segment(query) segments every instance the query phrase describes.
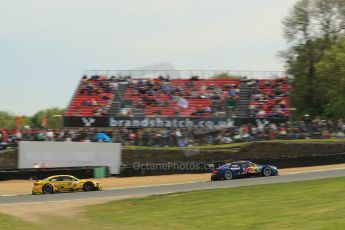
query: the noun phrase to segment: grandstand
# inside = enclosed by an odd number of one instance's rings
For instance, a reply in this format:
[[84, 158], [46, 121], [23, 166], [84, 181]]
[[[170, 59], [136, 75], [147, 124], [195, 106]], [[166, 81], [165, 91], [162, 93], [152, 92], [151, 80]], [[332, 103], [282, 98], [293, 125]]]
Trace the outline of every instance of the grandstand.
[[184, 118], [199, 119], [210, 118], [214, 119], [219, 118], [254, 119], [260, 118], [271, 119], [288, 119], [290, 115], [289, 100], [289, 90], [288, 79], [283, 74], [264, 78], [257, 78], [231, 74], [223, 71], [210, 76], [202, 71], [200, 76], [193, 73], [188, 76], [181, 76], [181, 72], [176, 71], [165, 73], [152, 71], [140, 73], [127, 71], [126, 74], [122, 73], [113, 75], [108, 72], [103, 73], [85, 74], [82, 78], [77, 88], [65, 114], [65, 123], [70, 124], [69, 120], [76, 120], [76, 118], [92, 118], [96, 119], [112, 117], [141, 118], [155, 117], [166, 118]]

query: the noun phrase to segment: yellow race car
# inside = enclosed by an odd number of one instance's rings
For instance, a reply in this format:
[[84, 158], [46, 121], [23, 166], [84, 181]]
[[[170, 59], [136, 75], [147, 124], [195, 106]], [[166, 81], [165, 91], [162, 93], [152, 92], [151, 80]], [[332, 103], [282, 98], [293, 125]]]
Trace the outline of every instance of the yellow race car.
[[40, 194], [49, 194], [57, 192], [63, 192], [84, 191], [97, 191], [102, 190], [102, 185], [98, 182], [90, 180], [80, 180], [77, 178], [73, 176], [69, 175], [56, 175], [54, 176], [48, 177], [42, 180], [36, 180], [33, 187], [32, 192], [33, 195]]

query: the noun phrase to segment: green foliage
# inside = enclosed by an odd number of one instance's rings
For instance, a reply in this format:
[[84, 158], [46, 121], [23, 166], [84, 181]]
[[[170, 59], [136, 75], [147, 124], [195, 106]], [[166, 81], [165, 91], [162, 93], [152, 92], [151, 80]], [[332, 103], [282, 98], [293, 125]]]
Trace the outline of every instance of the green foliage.
[[[9, 112], [0, 111], [0, 129], [15, 129], [16, 127], [16, 116], [13, 114], [7, 113]], [[21, 120], [22, 127], [25, 126], [31, 126], [31, 118], [26, 116], [22, 116]]]
[[294, 77], [294, 81], [292, 81], [291, 100], [292, 106], [297, 108], [295, 114], [297, 114], [297, 118], [299, 118], [305, 114], [318, 115], [322, 115], [324, 111], [323, 104], [324, 101], [323, 94], [318, 94], [315, 90], [319, 83], [316, 77], [315, 67], [318, 61], [320, 61], [324, 52], [325, 46], [322, 39], [318, 39], [314, 41], [310, 41], [306, 44], [302, 44], [298, 46], [296, 46], [292, 52], [293, 56], [289, 57], [287, 61], [288, 67], [288, 73]]
[[[57, 108], [49, 108], [51, 109], [44, 110], [38, 112], [33, 115], [32, 117], [28, 116], [22, 116], [21, 119], [21, 129], [25, 126], [30, 126], [31, 128], [35, 128], [37, 129], [42, 128], [42, 121], [43, 113], [44, 111], [46, 112], [47, 122], [47, 128], [59, 129], [63, 128], [63, 114], [65, 111], [65, 109]], [[16, 127], [16, 115], [1, 111], [0, 112], [0, 129], [15, 129]]]
[[62, 117], [65, 111], [65, 109], [57, 108], [49, 108], [51, 109], [43, 110], [39, 111], [34, 114], [31, 119], [33, 129], [34, 128], [43, 128], [42, 125], [42, 120], [44, 112], [46, 113], [47, 123], [47, 127], [45, 128], [60, 129], [63, 127], [63, 119]]
[[324, 115], [336, 118], [340, 118], [344, 117], [345, 113], [345, 38], [342, 39], [325, 52], [324, 56], [316, 66], [317, 80], [319, 83], [316, 89], [318, 94], [322, 94], [324, 98]]
[[[313, 116], [327, 116], [331, 118], [337, 118], [345, 115], [345, 111], [337, 108], [345, 104], [342, 94], [338, 94], [343, 86], [338, 77], [332, 81], [328, 81], [336, 73], [329, 67], [332, 61], [330, 57], [325, 57], [325, 54], [330, 52], [344, 35], [345, 17], [345, 0], [300, 0], [295, 5], [283, 22], [284, 26], [284, 36], [292, 45], [283, 55], [286, 60], [287, 72], [295, 79], [292, 83], [291, 98], [292, 107], [298, 109], [294, 112], [295, 118], [300, 118], [305, 114], [309, 114]], [[322, 68], [328, 68], [328, 70], [322, 70]], [[334, 102], [330, 103], [330, 100], [334, 100]]]
[[223, 72], [225, 73], [220, 73], [213, 76], [214, 79], [238, 79], [240, 76], [235, 75], [231, 75], [227, 73]]
[[284, 30], [284, 37], [290, 42], [294, 42], [297, 44], [305, 44], [309, 41], [312, 41], [319, 38], [323, 38], [327, 42], [333, 42], [338, 40], [339, 36], [344, 35], [345, 17], [344, 19], [345, 11], [345, 0], [299, 0], [290, 11], [288, 16], [283, 20]]
[[12, 114], [6, 112], [0, 111], [0, 128], [5, 129], [11, 129], [16, 127], [15, 120], [15, 116]]

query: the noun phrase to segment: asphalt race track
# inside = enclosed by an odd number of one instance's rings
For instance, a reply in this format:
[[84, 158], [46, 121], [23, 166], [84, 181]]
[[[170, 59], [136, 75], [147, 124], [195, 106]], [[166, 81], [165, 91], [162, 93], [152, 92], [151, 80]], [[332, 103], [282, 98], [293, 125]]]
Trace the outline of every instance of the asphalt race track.
[[209, 181], [179, 184], [160, 185], [136, 187], [107, 189], [103, 191], [91, 192], [85, 192], [65, 193], [46, 195], [32, 195], [6, 196], [0, 196], [0, 205], [11, 204], [41, 203], [48, 202], [53, 202], [75, 200], [100, 199], [111, 198], [125, 198], [134, 196], [138, 196], [170, 193], [177, 192], [182, 192], [198, 190], [222, 188], [228, 188], [244, 186], [279, 183], [284, 183], [296, 181], [311, 180], [321, 179], [345, 176], [345, 169], [333, 169], [331, 170], [322, 170], [316, 171], [295, 173], [272, 177], [265, 177], [242, 179], [237, 179], [229, 181], [217, 181], [213, 182]]

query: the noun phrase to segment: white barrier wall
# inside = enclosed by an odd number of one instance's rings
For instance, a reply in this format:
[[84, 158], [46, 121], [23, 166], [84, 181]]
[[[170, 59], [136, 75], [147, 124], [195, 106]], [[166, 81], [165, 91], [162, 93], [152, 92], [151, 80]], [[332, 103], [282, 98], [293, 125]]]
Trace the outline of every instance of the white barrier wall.
[[19, 144], [18, 168], [23, 169], [27, 168], [44, 167], [52, 168], [57, 167], [68, 167], [91, 166], [108, 166], [111, 174], [120, 174], [121, 156], [121, 144], [117, 143], [90, 143], [68, 142], [26, 142], [26, 141]]

